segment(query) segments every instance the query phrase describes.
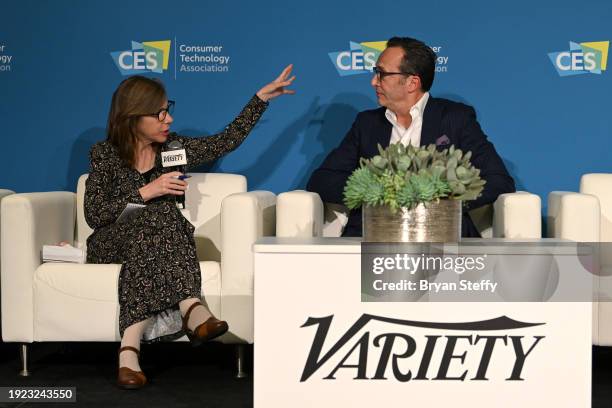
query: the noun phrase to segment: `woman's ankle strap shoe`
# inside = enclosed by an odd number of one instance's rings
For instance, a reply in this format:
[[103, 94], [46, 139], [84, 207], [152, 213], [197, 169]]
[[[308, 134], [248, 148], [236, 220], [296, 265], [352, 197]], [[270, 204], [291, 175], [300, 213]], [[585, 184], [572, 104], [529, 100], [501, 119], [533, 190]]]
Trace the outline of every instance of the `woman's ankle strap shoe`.
[[214, 317], [210, 317], [210, 318], [200, 325], [194, 330], [195, 335], [203, 341], [208, 341], [220, 336], [224, 334], [228, 331], [228, 326], [227, 322], [218, 319]]
[[[120, 367], [118, 371], [118, 375], [117, 384], [120, 388], [127, 389], [138, 389], [143, 387], [147, 383], [147, 379], [142, 371], [135, 371], [127, 367]], [[135, 352], [139, 357], [139, 350], [133, 347], [126, 346], [119, 349], [119, 354], [124, 351], [130, 351]]]
[[199, 325], [192, 331], [187, 327], [187, 323], [192, 310], [197, 306], [201, 305], [203, 308], [202, 302], [196, 302], [190, 306], [183, 319], [183, 328], [190, 341], [193, 346], [197, 346], [205, 342], [213, 339], [222, 335], [228, 331], [228, 326], [227, 322], [218, 319], [214, 317], [211, 317], [203, 323]]
[[123, 346], [125, 347], [121, 347], [118, 352], [120, 354], [124, 351], [131, 351], [135, 353], [139, 359], [140, 355], [140, 350], [134, 347], [128, 346]]

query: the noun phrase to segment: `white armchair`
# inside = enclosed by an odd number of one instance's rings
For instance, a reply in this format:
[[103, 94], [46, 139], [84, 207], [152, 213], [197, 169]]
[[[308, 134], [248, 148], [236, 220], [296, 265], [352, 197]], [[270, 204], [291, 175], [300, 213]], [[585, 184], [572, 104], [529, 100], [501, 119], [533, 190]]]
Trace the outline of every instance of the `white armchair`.
[[[279, 194], [277, 198], [277, 214], [276, 237], [340, 237], [342, 218], [346, 218], [346, 209], [338, 205], [323, 203], [318, 194], [301, 190], [298, 190]], [[493, 205], [485, 206], [471, 211], [470, 216], [483, 237], [488, 238], [495, 237], [503, 238], [524, 239], [541, 238], [541, 201], [539, 196], [526, 192], [501, 194]]]
[[[14, 192], [14, 191], [6, 189], [0, 189], [0, 204], [2, 200], [2, 199], [7, 196], [15, 193]], [[1, 217], [0, 219], [0, 227], [1, 225]]]
[[[2, 200], [2, 199], [7, 196], [11, 194], [14, 194], [14, 191], [6, 189], [0, 189], [0, 204]], [[0, 252], [0, 269], [1, 267], [1, 250]], [[1, 216], [0, 218], [0, 229], [1, 227]], [[0, 249], [1, 247], [1, 238], [0, 240]], [[0, 332], [0, 337], [2, 337], [1, 334], [1, 329]], [[1, 318], [1, 314], [0, 312], [0, 316]]]
[[14, 191], [6, 189], [0, 189], [0, 200], [4, 197], [11, 194], [14, 194]]
[[556, 191], [551, 192], [548, 197], [548, 206], [547, 229], [549, 237], [567, 239], [579, 242], [605, 242], [606, 246], [601, 248], [600, 259], [600, 271], [598, 282], [598, 289], [594, 294], [595, 298], [593, 304], [593, 345], [612, 346], [612, 254], [609, 250], [612, 245], [612, 174], [586, 174], [581, 177], [579, 193], [574, 192]]
[[[22, 343], [22, 375], [27, 375], [27, 345], [34, 342], [57, 341], [119, 341], [118, 322], [118, 278], [120, 264], [89, 264], [41, 263], [41, 250], [43, 245], [66, 241], [84, 245], [92, 231], [85, 221], [83, 208], [86, 174], [78, 180], [77, 192], [55, 192], [16, 194], [6, 197], [1, 203], [1, 262], [2, 326], [4, 341]], [[253, 266], [252, 245], [259, 237], [274, 235], [276, 197], [272, 192], [260, 191], [246, 192], [247, 183], [244, 176], [228, 174], [195, 173], [189, 183], [184, 214], [194, 224], [197, 250], [202, 272], [202, 293], [212, 312], [219, 318], [228, 321], [229, 331], [217, 341], [241, 345], [253, 343]], [[244, 375], [242, 369], [243, 347], [238, 346], [238, 376]]]

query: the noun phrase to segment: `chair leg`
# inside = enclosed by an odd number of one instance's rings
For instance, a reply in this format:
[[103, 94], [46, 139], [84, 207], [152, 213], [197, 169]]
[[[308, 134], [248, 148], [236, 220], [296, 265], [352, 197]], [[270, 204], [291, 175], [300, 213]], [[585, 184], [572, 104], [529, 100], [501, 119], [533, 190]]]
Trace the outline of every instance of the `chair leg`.
[[244, 370], [245, 356], [245, 345], [243, 344], [240, 344], [236, 345], [236, 355], [237, 371], [235, 379], [236, 378], [240, 379], [242, 378], [246, 378], [247, 374]]
[[27, 377], [30, 376], [30, 372], [28, 369], [28, 345], [26, 344], [21, 344], [20, 347], [20, 354], [22, 367], [20, 373], [19, 371], [19, 375], [23, 377]]

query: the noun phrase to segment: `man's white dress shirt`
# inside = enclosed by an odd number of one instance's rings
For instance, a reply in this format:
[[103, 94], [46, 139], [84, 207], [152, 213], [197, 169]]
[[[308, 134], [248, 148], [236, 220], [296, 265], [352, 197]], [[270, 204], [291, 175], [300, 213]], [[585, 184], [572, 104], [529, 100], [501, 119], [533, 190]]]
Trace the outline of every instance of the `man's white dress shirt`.
[[420, 146], [421, 135], [423, 120], [423, 114], [430, 94], [427, 91], [414, 106], [410, 109], [410, 113], [412, 120], [408, 128], [405, 128], [398, 123], [396, 114], [387, 108], [385, 115], [387, 119], [392, 125], [392, 132], [390, 142], [390, 144], [401, 143], [405, 146], [412, 145], [416, 147]]

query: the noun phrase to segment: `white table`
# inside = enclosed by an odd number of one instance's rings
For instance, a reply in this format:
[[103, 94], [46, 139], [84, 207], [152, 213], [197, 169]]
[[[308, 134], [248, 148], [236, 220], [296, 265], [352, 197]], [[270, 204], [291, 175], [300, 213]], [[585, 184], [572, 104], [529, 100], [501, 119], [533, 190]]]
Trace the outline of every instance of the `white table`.
[[[591, 377], [592, 305], [588, 302], [384, 302], [374, 303], [361, 301], [360, 241], [347, 238], [263, 238], [254, 245], [255, 307], [254, 403], [256, 408], [321, 407], [423, 406], [428, 407], [591, 407]], [[499, 324], [503, 329], [491, 330], [493, 324]], [[521, 363], [520, 352], [528, 353]], [[559, 256], [573, 256], [562, 252]]]

